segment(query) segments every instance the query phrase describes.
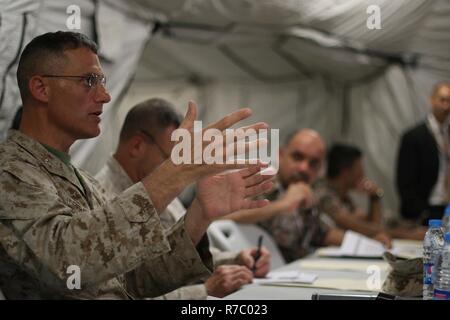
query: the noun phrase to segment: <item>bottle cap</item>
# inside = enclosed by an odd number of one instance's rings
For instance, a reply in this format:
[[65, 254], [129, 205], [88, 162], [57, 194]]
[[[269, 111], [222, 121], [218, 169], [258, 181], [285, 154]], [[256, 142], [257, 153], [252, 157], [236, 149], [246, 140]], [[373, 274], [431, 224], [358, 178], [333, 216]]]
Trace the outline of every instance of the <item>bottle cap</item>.
[[429, 227], [441, 227], [442, 223], [443, 222], [439, 219], [430, 219], [429, 222]]
[[446, 208], [444, 212], [444, 216], [449, 216], [450, 214], [450, 203]]

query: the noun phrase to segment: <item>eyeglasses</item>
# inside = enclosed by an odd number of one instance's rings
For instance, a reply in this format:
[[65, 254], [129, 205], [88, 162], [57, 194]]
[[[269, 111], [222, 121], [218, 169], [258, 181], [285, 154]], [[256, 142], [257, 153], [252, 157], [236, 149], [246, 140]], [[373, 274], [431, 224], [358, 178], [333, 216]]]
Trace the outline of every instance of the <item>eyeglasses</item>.
[[169, 158], [169, 156], [164, 150], [156, 141], [151, 134], [142, 129], [139, 131], [145, 135], [145, 136], [151, 140], [151, 143], [155, 144], [163, 156], [165, 160]]
[[42, 77], [55, 78], [64, 78], [83, 79], [86, 85], [90, 88], [97, 87], [100, 83], [104, 88], [106, 85], [106, 78], [104, 75], [100, 75], [92, 73], [92, 74], [87, 75], [83, 76], [57, 75], [42, 75]]

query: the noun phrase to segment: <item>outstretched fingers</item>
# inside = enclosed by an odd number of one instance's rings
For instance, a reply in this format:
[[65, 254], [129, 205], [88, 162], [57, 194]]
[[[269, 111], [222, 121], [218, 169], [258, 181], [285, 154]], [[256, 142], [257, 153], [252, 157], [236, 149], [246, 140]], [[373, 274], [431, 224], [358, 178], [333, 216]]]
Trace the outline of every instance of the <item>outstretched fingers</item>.
[[275, 176], [276, 172], [271, 168], [266, 169], [262, 171], [260, 170], [266, 167], [268, 166], [266, 165], [259, 167], [252, 167], [241, 170], [240, 175], [241, 173], [241, 175], [245, 181], [245, 186], [247, 187], [251, 187], [260, 184], [265, 181], [270, 180]]
[[250, 187], [247, 187], [245, 190], [245, 196], [248, 197], [255, 197], [266, 193], [270, 191], [273, 187], [273, 181], [265, 181], [263, 182], [258, 184]]
[[267, 206], [270, 202], [269, 200], [265, 199], [256, 199], [254, 200], [250, 198], [246, 198], [248, 199], [245, 199], [244, 203], [241, 209], [241, 210], [246, 209], [254, 209], [261, 208]]
[[198, 111], [197, 104], [193, 101], [189, 101], [188, 105], [188, 109], [184, 118], [180, 125], [180, 128], [182, 128], [186, 129], [190, 131], [193, 129], [194, 122], [197, 118]]
[[251, 116], [252, 112], [250, 108], [244, 108], [233, 112], [216, 122], [208, 126], [206, 129], [214, 128], [219, 130], [222, 131], [247, 118]]

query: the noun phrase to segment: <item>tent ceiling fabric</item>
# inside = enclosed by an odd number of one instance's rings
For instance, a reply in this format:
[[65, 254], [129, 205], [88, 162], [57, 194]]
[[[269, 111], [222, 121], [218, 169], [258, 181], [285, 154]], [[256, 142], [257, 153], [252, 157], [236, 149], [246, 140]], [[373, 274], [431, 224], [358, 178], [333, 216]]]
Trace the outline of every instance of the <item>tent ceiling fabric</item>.
[[1, 17], [0, 32], [0, 125], [0, 140], [5, 136], [6, 130], [9, 126], [18, 105], [17, 103], [20, 99], [15, 74], [14, 61], [17, 61], [19, 54], [24, 43], [31, 40], [32, 36], [26, 34], [26, 29], [34, 27], [35, 21], [29, 16], [38, 10], [40, 4], [30, 0], [18, 2], [12, 0], [1, 3], [0, 8]]
[[[427, 97], [433, 82], [450, 79], [450, 0], [314, 0], [127, 0], [0, 0], [1, 25], [0, 30], [0, 91], [4, 97], [0, 105], [0, 136], [4, 135], [20, 102], [15, 76], [17, 54], [30, 39], [44, 32], [65, 29], [66, 7], [73, 4], [81, 6], [82, 31], [99, 42], [101, 62], [108, 76], [108, 85], [114, 100], [105, 106], [101, 137], [76, 144], [72, 150], [75, 162], [95, 174], [114, 147], [120, 122], [130, 105], [121, 105], [120, 101], [134, 75], [133, 97], [125, 101], [138, 101], [155, 94], [176, 101], [192, 95], [200, 102], [202, 119], [209, 121], [238, 106], [249, 106], [254, 108], [254, 119], [267, 121], [275, 128], [281, 128], [280, 137], [299, 126], [316, 128], [328, 142], [345, 141], [359, 145], [365, 151], [367, 170], [386, 191], [385, 206], [392, 211], [396, 210], [396, 199], [393, 181], [396, 152], [400, 134], [404, 129], [420, 120], [427, 113]], [[368, 5], [378, 5], [381, 10], [381, 30], [368, 30], [367, 25]]]
[[[450, 12], [450, 4], [448, 0], [435, 2], [423, 0], [407, 1], [373, 1], [351, 0], [343, 1], [333, 0], [311, 1], [229, 1], [225, 0], [207, 1], [134, 1], [141, 9], [143, 5], [163, 16], [169, 23], [162, 39], [157, 39], [150, 45], [148, 54], [155, 61], [161, 61], [157, 51], [174, 53], [170, 57], [182, 64], [181, 70], [188, 72], [179, 78], [204, 77], [210, 79], [220, 75], [221, 79], [251, 78], [267, 82], [300, 80], [314, 73], [319, 73], [341, 82], [356, 81], [374, 76], [383, 71], [395, 52], [397, 62], [420, 53], [425, 62], [428, 58], [427, 54], [440, 54], [440, 49], [433, 50], [437, 43], [430, 44], [433, 38], [439, 37], [449, 43], [448, 26], [441, 17], [438, 24], [434, 16], [440, 16], [439, 12]], [[368, 4], [378, 4], [382, 10], [382, 30], [369, 30], [366, 25]], [[140, 72], [138, 79], [155, 78], [155, 74], [144, 75]], [[427, 32], [422, 26], [430, 26]]]
[[[313, 1], [297, 0], [284, 1], [264, 0], [179, 0], [171, 1], [143, 0], [130, 1], [130, 6], [137, 5], [140, 9], [146, 7], [165, 16], [168, 21], [175, 22], [180, 22], [219, 27], [236, 26], [244, 25], [258, 27], [270, 33], [294, 26], [305, 26], [344, 38], [353, 43], [374, 48], [381, 48], [392, 51], [402, 51], [408, 49], [409, 45], [415, 38], [416, 30], [424, 21], [433, 7], [435, 1], [423, 0], [370, 0], [317, 0]], [[369, 5], [376, 5], [380, 7], [384, 23], [382, 29], [377, 31], [369, 30], [366, 26], [368, 16], [366, 10]], [[441, 9], [448, 10], [448, 4], [443, 3]]]
[[387, 63], [378, 58], [372, 58], [366, 55], [359, 53], [355, 53], [349, 52], [341, 48], [323, 48], [307, 40], [290, 38], [281, 45], [279, 50], [288, 54], [311, 73], [319, 73], [342, 82], [363, 80], [381, 69], [385, 68]]
[[267, 43], [256, 42], [250, 43], [243, 41], [232, 45], [222, 44], [217, 46], [201, 45], [180, 41], [179, 42], [162, 37], [155, 37], [144, 54], [143, 68], [138, 71], [137, 78], [142, 81], [179, 77], [179, 79], [197, 77], [208, 79], [220, 77], [221, 80], [250, 79], [271, 83], [303, 80], [311, 77], [311, 75], [317, 73], [341, 82], [362, 80], [381, 71], [386, 67], [387, 63], [379, 58], [374, 58], [361, 53], [349, 52], [342, 48], [325, 48], [309, 40], [290, 37], [280, 40]]

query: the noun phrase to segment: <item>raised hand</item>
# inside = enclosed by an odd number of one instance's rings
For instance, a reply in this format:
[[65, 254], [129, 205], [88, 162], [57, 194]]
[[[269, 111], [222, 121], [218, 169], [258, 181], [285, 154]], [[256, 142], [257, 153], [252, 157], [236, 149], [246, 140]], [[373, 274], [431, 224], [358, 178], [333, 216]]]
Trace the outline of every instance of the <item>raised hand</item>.
[[[195, 136], [200, 133], [202, 137], [204, 132], [194, 132], [195, 122], [197, 115], [197, 105], [193, 102], [189, 102], [188, 111], [179, 128], [183, 134], [192, 138], [188, 141], [192, 142], [189, 149], [191, 162], [177, 164], [171, 159], [167, 160], [142, 181], [149, 194], [154, 206], [158, 212], [163, 212], [164, 208], [187, 186], [193, 182], [198, 182], [197, 188], [198, 196], [186, 214], [185, 228], [194, 244], [198, 243], [212, 220], [216, 218], [240, 209], [255, 208], [263, 206], [268, 202], [263, 200], [255, 201], [250, 198], [263, 193], [271, 188], [270, 175], [262, 176], [259, 172], [263, 165], [258, 161], [239, 163], [222, 161], [222, 163], [205, 163], [204, 159], [197, 159], [198, 155], [195, 151]], [[224, 150], [229, 150], [225, 130], [251, 115], [251, 110], [247, 108], [233, 112], [206, 128], [215, 130], [222, 139], [218, 142], [205, 142], [201, 138], [202, 148], [219, 143]], [[258, 123], [239, 129], [244, 130], [252, 129], [256, 131], [268, 128], [266, 123]], [[243, 144], [248, 152], [252, 147], [259, 146], [265, 142], [258, 140]], [[227, 172], [226, 174], [218, 175], [226, 170], [245, 169], [240, 171]], [[236, 148], [231, 150], [232, 155], [236, 154]], [[224, 160], [231, 155], [226, 154]], [[176, 149], [176, 144], [171, 155]]]
[[376, 183], [367, 178], [363, 178], [358, 185], [358, 190], [364, 193], [371, 197], [376, 197], [381, 198], [383, 195], [383, 191], [382, 189], [378, 187]]
[[[191, 163], [185, 163], [181, 164], [183, 171], [187, 173], [187, 177], [192, 182], [208, 175], [220, 173], [226, 170], [253, 167], [257, 167], [256, 160], [252, 163], [227, 163], [226, 159], [231, 155], [225, 153], [230, 151], [227, 144], [235, 141], [227, 141], [225, 132], [224, 131], [242, 120], [248, 118], [251, 114], [251, 109], [245, 108], [231, 113], [220, 120], [203, 129], [201, 133], [194, 133], [194, 122], [197, 117], [197, 106], [194, 101], [190, 101], [186, 115], [179, 128], [192, 137], [190, 150], [191, 152]], [[201, 147], [203, 151], [207, 146], [217, 146], [221, 148], [223, 152], [222, 163], [207, 163], [202, 159], [197, 158], [203, 156], [202, 152], [195, 154], [194, 149]], [[206, 130], [213, 130], [221, 135], [221, 141], [202, 141], [200, 146], [194, 145], [195, 137], [200, 136], [201, 138]], [[257, 131], [261, 129], [268, 129], [268, 124], [261, 122], [252, 125], [236, 129], [245, 131], [251, 129]], [[257, 140], [253, 142], [245, 143], [245, 151], [254, 148], [264, 145], [266, 141]], [[231, 150], [232, 156], [236, 155], [237, 151], [236, 148]], [[172, 152], [172, 157], [176, 153], [177, 147], [175, 146]]]
[[290, 184], [286, 192], [278, 201], [281, 209], [280, 212], [283, 213], [296, 213], [298, 208], [301, 207], [308, 208], [312, 207], [314, 199], [313, 193], [309, 185], [302, 182], [298, 182], [296, 183]]
[[242, 209], [258, 208], [266, 205], [269, 201], [265, 200], [253, 200], [252, 198], [268, 191], [272, 188], [273, 184], [270, 180], [273, 176], [268, 174], [262, 175], [260, 171], [265, 165], [259, 164], [258, 166], [234, 171], [207, 177], [201, 180], [197, 184], [197, 199], [203, 211], [204, 219], [211, 220]]

